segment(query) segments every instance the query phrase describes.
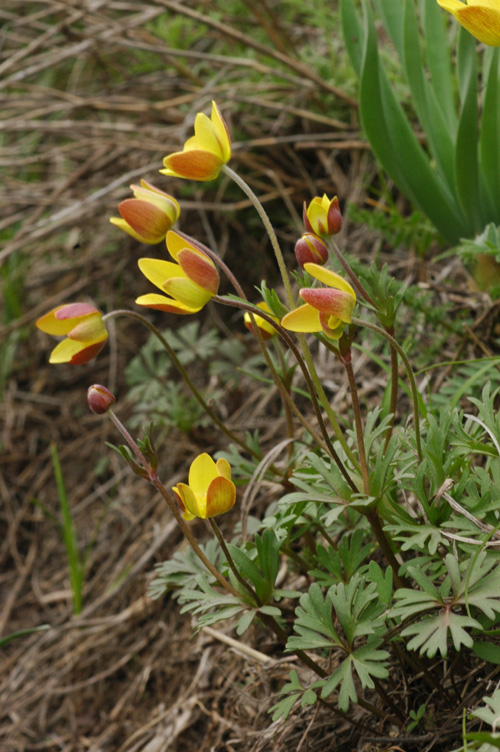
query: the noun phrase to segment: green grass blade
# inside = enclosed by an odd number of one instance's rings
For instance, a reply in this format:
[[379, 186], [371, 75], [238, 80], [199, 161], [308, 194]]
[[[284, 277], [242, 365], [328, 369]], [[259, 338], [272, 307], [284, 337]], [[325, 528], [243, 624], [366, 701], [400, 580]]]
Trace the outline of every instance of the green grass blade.
[[453, 138], [456, 132], [458, 121], [455, 103], [455, 91], [452, 76], [450, 49], [446, 28], [448, 23], [447, 15], [442, 10], [437, 3], [432, 0], [423, 2], [422, 17], [423, 31], [426, 44], [426, 57], [430, 73], [432, 90]]
[[482, 230], [485, 223], [481, 219], [479, 195], [479, 171], [478, 148], [479, 137], [478, 122], [476, 45], [474, 38], [464, 30], [460, 30], [457, 55], [457, 65], [461, 106], [455, 149], [455, 182], [457, 195], [466, 221], [466, 237], [471, 237]]
[[500, 223], [500, 53], [498, 49], [488, 48], [484, 54], [483, 77], [484, 87], [483, 92], [483, 107], [480, 140], [480, 164], [481, 172], [484, 182], [484, 200], [487, 204], [489, 209], [489, 215], [496, 223]]
[[413, 104], [427, 138], [428, 146], [443, 180], [449, 190], [451, 196], [454, 192], [454, 144], [449, 125], [435, 93], [424, 72], [423, 54], [420, 41], [422, 35], [413, 2], [405, 0], [404, 4], [403, 27], [403, 63], [407, 80], [411, 91]]
[[461, 216], [445, 184], [441, 181], [432, 168], [429, 159], [418, 142], [405, 114], [395, 96], [380, 63], [377, 45], [377, 38], [370, 7], [367, 0], [363, 0], [365, 15], [365, 41], [360, 92], [360, 109], [363, 126], [374, 152], [384, 168], [399, 187], [415, 205], [424, 212], [443, 235], [451, 242], [455, 242], [463, 236], [464, 228]]
[[344, 40], [350, 61], [359, 79], [361, 76], [361, 71], [364, 41], [364, 30], [359, 17], [352, 0], [340, 0], [341, 18]]
[[0, 648], [4, 646], [13, 640], [25, 636], [32, 634], [37, 632], [46, 631], [51, 628], [49, 624], [44, 624], [36, 627], [19, 630], [4, 637], [0, 638]]
[[83, 572], [79, 552], [78, 540], [71, 513], [58, 453], [56, 443], [51, 443], [51, 455], [59, 502], [62, 518], [62, 533], [67, 555], [73, 601], [73, 610], [74, 614], [80, 614], [82, 607]]

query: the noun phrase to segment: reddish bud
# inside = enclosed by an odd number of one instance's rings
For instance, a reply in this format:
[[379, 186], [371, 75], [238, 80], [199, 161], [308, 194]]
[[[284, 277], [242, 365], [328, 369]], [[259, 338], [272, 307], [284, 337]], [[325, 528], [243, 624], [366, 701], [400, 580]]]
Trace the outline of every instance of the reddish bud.
[[107, 413], [111, 406], [116, 402], [116, 398], [114, 396], [106, 387], [98, 384], [95, 384], [88, 388], [87, 399], [89, 407], [95, 414], [101, 415]]
[[295, 245], [295, 254], [299, 265], [303, 268], [305, 263], [315, 263], [322, 266], [328, 259], [328, 251], [326, 245], [319, 237], [309, 232], [302, 235]]

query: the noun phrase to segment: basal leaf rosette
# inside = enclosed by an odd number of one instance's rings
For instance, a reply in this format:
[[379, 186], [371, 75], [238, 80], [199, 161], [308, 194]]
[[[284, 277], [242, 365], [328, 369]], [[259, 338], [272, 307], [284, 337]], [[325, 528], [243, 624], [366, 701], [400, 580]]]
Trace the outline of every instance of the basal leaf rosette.
[[138, 305], [182, 315], [195, 313], [202, 309], [211, 298], [217, 294], [220, 280], [215, 265], [209, 257], [176, 232], [168, 231], [166, 239], [168, 251], [176, 263], [158, 259], [144, 258], [138, 260], [139, 268], [146, 278], [167, 295], [154, 293], [141, 296], [135, 301]]
[[134, 197], [121, 202], [118, 206], [121, 218], [112, 217], [109, 221], [137, 240], [147, 244], [156, 244], [164, 240], [167, 232], [176, 222], [180, 213], [180, 206], [174, 197], [164, 192], [145, 180], [141, 180], [139, 185], [131, 185]]
[[54, 364], [65, 363], [80, 365], [88, 362], [97, 356], [105, 344], [108, 334], [102, 319], [102, 314], [98, 309], [88, 303], [74, 303], [60, 306], [47, 313], [36, 322], [37, 328], [48, 334], [56, 336], [65, 336], [66, 338], [57, 345], [50, 355], [49, 362]]
[[437, 0], [438, 4], [444, 9], [450, 12], [463, 27], [477, 39], [487, 45], [496, 47], [500, 45], [500, 0], [470, 0], [466, 3], [455, 0]]
[[234, 505], [236, 498], [236, 491], [235, 486], [231, 479], [231, 466], [224, 458], [218, 459], [216, 463], [207, 453], [202, 453], [194, 460], [190, 467], [188, 479], [188, 484], [179, 483], [172, 489], [175, 494], [184, 518], [190, 520], [197, 518], [205, 519], [217, 516], [230, 510]]
[[356, 300], [356, 295], [351, 285], [338, 274], [317, 264], [307, 263], [303, 266], [307, 273], [328, 287], [304, 288], [299, 291], [300, 296], [305, 304], [284, 316], [280, 324], [289, 331], [308, 333], [324, 332], [331, 339], [339, 339], [342, 335], [346, 324], [350, 323]]
[[231, 158], [231, 143], [228, 129], [216, 104], [213, 100], [210, 118], [203, 113], [197, 113], [194, 125], [195, 135], [186, 141], [182, 152], [176, 152], [164, 158], [163, 163], [165, 169], [159, 170], [162, 174], [201, 181], [209, 181], [214, 179], [218, 176], [221, 169]]

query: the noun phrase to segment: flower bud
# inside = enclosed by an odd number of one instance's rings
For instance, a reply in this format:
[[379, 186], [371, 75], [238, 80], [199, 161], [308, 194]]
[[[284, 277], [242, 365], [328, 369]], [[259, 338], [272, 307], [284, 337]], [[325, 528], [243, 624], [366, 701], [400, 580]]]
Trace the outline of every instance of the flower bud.
[[100, 415], [107, 413], [110, 408], [116, 401], [116, 399], [112, 393], [104, 386], [96, 384], [88, 388], [87, 399], [89, 407], [93, 413]]
[[311, 232], [322, 237], [330, 236], [339, 233], [342, 227], [342, 217], [337, 196], [330, 200], [325, 193], [322, 197], [315, 197], [310, 203], [307, 208], [304, 201], [303, 216], [304, 224], [308, 232]]
[[301, 238], [297, 242], [295, 246], [295, 254], [299, 265], [303, 268], [305, 263], [315, 263], [322, 266], [328, 259], [328, 251], [326, 245], [319, 237], [312, 233], [308, 232], [303, 234]]

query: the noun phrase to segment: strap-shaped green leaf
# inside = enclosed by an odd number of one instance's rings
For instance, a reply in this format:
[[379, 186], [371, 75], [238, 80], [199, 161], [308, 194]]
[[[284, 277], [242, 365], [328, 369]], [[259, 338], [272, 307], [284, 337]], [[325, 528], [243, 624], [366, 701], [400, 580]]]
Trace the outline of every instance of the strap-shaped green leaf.
[[431, 167], [429, 159], [418, 142], [414, 133], [406, 117], [390, 86], [380, 62], [377, 45], [377, 39], [372, 15], [368, 0], [363, 0], [365, 19], [365, 44], [363, 57], [360, 94], [360, 107], [362, 123], [375, 154], [386, 171], [412, 202], [424, 211], [434, 224], [450, 241], [455, 242], [464, 233], [462, 218], [449, 195], [449, 190]]
[[479, 138], [477, 94], [477, 70], [475, 44], [474, 38], [464, 30], [460, 30], [457, 55], [457, 66], [461, 104], [455, 149], [455, 182], [457, 195], [466, 224], [464, 236], [471, 237], [485, 226], [481, 218], [479, 194], [478, 149]]
[[487, 204], [490, 211], [489, 217], [496, 217], [499, 221], [500, 209], [500, 53], [498, 49], [488, 48], [484, 53], [483, 78], [483, 106], [480, 139], [480, 167], [484, 182], [484, 194], [483, 199]]
[[456, 108], [450, 57], [450, 47], [446, 31], [448, 19], [434, 0], [425, 0], [421, 3], [423, 28], [426, 45], [426, 57], [430, 73], [432, 90], [453, 138], [456, 132], [458, 120]]

